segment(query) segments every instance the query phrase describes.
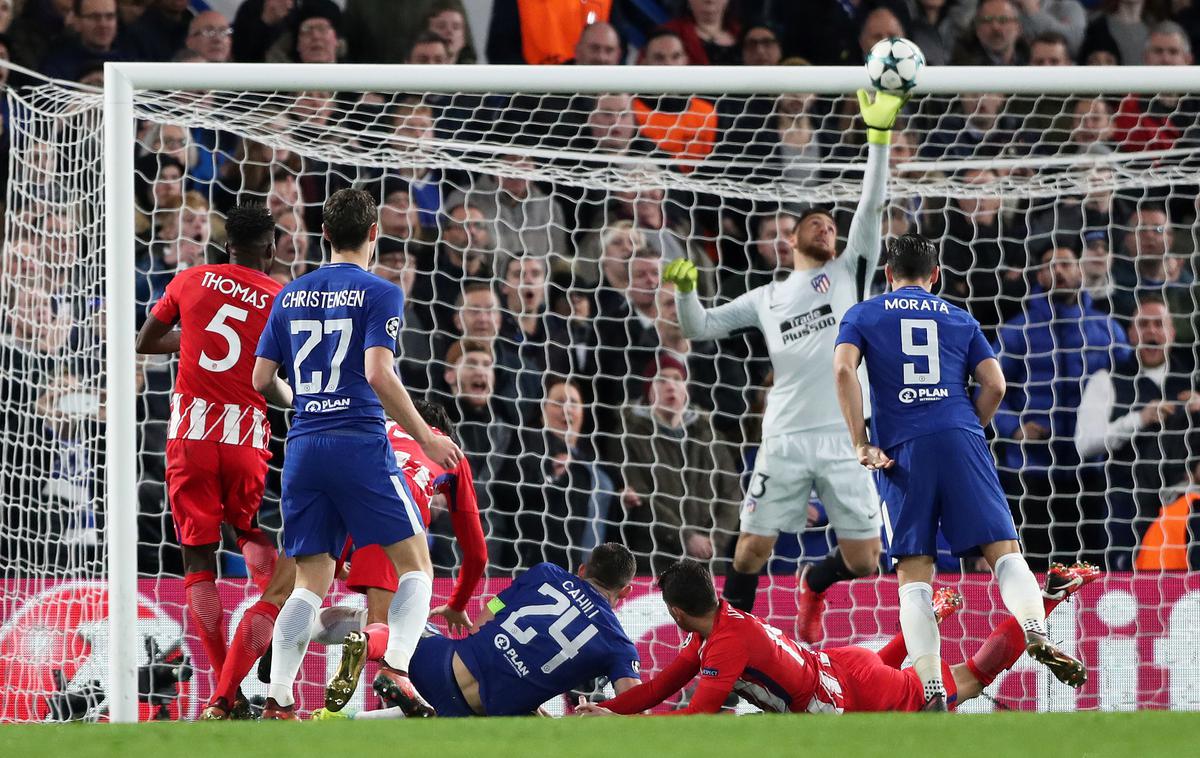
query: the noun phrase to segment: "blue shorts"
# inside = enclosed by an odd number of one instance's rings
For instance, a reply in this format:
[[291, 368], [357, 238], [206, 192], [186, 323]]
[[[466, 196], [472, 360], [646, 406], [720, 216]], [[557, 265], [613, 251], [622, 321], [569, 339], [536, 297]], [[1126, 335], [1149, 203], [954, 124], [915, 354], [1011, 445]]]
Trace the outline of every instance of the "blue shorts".
[[975, 554], [980, 546], [998, 541], [1018, 539], [1015, 526], [996, 473], [995, 464], [985, 439], [980, 435], [967, 430], [954, 429], [915, 438], [885, 451], [895, 463], [891, 469], [877, 473], [877, 484], [882, 503], [890, 554], [893, 559], [919, 555], [936, 556], [938, 525], [956, 558]]
[[409, 664], [409, 677], [416, 689], [434, 709], [439, 717], [464, 717], [477, 715], [468, 705], [456, 682], [452, 664], [453, 655], [457, 646], [455, 641], [440, 635], [434, 635], [421, 638]]
[[323, 554], [340, 555], [348, 534], [357, 546], [392, 544], [424, 532], [421, 516], [404, 481], [387, 438], [383, 435], [314, 433], [288, 439], [282, 477], [283, 546], [287, 557]]

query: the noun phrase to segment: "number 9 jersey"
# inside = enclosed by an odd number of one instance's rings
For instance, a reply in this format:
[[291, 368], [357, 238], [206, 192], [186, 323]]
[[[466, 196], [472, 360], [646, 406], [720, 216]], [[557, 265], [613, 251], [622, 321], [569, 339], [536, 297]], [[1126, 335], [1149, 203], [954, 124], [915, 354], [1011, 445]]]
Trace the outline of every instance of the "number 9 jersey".
[[480, 696], [487, 716], [530, 715], [544, 702], [603, 675], [613, 682], [625, 678], [639, 678], [638, 652], [622, 628], [608, 600], [584, 580], [555, 565], [544, 562], [533, 567], [487, 604], [495, 617], [465, 639], [455, 641], [455, 650], [480, 686]]
[[969, 313], [914, 285], [881, 295], [851, 307], [842, 319], [837, 344], [852, 344], [859, 349], [866, 364], [871, 393], [873, 443], [885, 451], [909, 440], [949, 429], [965, 430], [984, 435], [966, 387], [977, 365], [994, 355], [977, 322]]

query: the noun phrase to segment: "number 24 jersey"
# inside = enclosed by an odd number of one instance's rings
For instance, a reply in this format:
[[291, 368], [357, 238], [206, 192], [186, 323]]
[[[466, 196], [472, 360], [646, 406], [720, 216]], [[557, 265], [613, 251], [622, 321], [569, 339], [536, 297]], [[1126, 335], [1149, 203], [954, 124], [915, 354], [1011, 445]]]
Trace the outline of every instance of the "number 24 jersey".
[[522, 575], [488, 604], [495, 617], [475, 633], [459, 642], [456, 651], [479, 683], [484, 710], [490, 716], [532, 714], [543, 702], [603, 675], [612, 681], [639, 676], [638, 654], [605, 597], [584, 580], [550, 563], [541, 563]]
[[950, 429], [961, 429], [984, 435], [966, 386], [979, 363], [995, 356], [975, 319], [967, 312], [918, 287], [910, 285], [851, 307], [841, 322], [837, 344], [854, 344], [863, 354], [871, 387], [873, 442], [885, 451], [909, 440]]

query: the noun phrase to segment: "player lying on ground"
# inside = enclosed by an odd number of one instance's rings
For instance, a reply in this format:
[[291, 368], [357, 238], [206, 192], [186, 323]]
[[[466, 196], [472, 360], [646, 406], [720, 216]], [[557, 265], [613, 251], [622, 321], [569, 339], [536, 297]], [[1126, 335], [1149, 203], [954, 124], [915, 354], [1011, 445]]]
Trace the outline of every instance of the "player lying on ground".
[[[436, 508], [448, 510], [455, 535], [464, 557], [450, 599], [429, 614], [444, 617], [451, 631], [466, 631], [472, 625], [464, 610], [483, 574], [488, 557], [469, 462], [464, 456], [452, 473], [430, 460], [414, 439], [392, 420], [387, 426], [389, 440], [405, 482], [427, 528], [431, 522], [431, 511]], [[326, 707], [334, 712], [342, 708], [352, 695], [366, 660], [382, 660], [389, 638], [387, 615], [399, 578], [381, 546], [373, 545], [354, 551], [346, 582], [347, 588], [366, 595], [366, 609], [337, 606], [322, 608], [312, 631], [312, 641], [321, 644], [343, 644], [342, 661], [338, 673], [327, 690]], [[229, 716], [234, 693], [253, 663], [252, 659], [237, 667], [227, 665], [216, 693], [200, 717], [204, 720], [220, 720]], [[438, 405], [414, 397], [413, 405], [436, 435], [451, 436], [454, 429], [444, 409]], [[272, 656], [269, 646], [260, 651], [259, 678], [268, 684]], [[288, 586], [279, 595], [281, 604], [293, 587]]]
[[[253, 663], [269, 643], [275, 618], [295, 579], [292, 561], [276, 561], [276, 548], [255, 523], [265, 484], [270, 434], [264, 397], [252, 384], [253, 354], [280, 285], [264, 273], [274, 259], [275, 221], [262, 205], [237, 205], [228, 212], [226, 223], [228, 264], [198, 266], [179, 273], [168, 285], [137, 335], [136, 351], [148, 354], [180, 354], [168, 432], [166, 477], [172, 516], [183, 553], [188, 614], [219, 680], [227, 668], [238, 669]], [[264, 595], [245, 614], [231, 645], [226, 647], [224, 612], [215, 583], [216, 559], [222, 521], [232, 526], [251, 577]], [[261, 387], [271, 400], [285, 407], [292, 404], [292, 391], [283, 380], [277, 378]], [[248, 703], [242, 698], [239, 712], [249, 717]], [[226, 703], [235, 701], [231, 691]]]
[[[907, 654], [903, 635], [898, 635], [877, 653], [859, 646], [814, 650], [790, 639], [759, 618], [736, 609], [718, 598], [707, 568], [688, 558], [669, 567], [658, 579], [664, 602], [680, 629], [690, 634], [679, 656], [655, 677], [598, 706], [580, 701], [579, 710], [584, 715], [638, 714], [663, 702], [699, 674], [699, 682], [688, 706], [667, 715], [717, 713], [733, 692], [768, 712], [823, 713], [924, 710], [926, 703], [920, 678], [913, 669], [899, 669]], [[1014, 664], [1025, 650], [1024, 631], [1013, 618], [1000, 623], [968, 661], [951, 667], [943, 664], [952, 707], [978, 696], [997, 676]], [[1084, 563], [1069, 568], [1057, 565], [1048, 573], [1043, 607], [1046, 613], [1099, 575], [1099, 570]], [[962, 602], [957, 592], [943, 588], [938, 595], [938, 621], [954, 612]], [[1083, 683], [1081, 667], [1078, 680], [1071, 683], [1078, 687]]]
[[[1037, 582], [1020, 551], [1016, 530], [984, 433], [1005, 393], [1005, 379], [978, 322], [969, 314], [930, 293], [939, 276], [937, 247], [925, 237], [909, 233], [890, 242], [885, 272], [892, 291], [852, 307], [842, 320], [834, 361], [838, 399], [860, 463], [876, 473], [898, 578], [901, 629], [932, 708], [946, 701], [938, 630], [932, 607], [932, 581], [937, 550], [936, 536], [940, 527], [956, 557], [982, 554], [993, 570], [1003, 602], [1025, 630], [1029, 654], [1065, 682], [1082, 676], [1083, 666], [1048, 642]], [[864, 360], [872, 389], [872, 444], [868, 441], [859, 371]], [[980, 386], [972, 402], [967, 385], [972, 376]]]
[[376, 683], [411, 716], [433, 715], [407, 678], [408, 663], [427, 621], [432, 593], [432, 567], [421, 518], [406, 487], [385, 432], [385, 418], [396, 418], [434, 460], [448, 470], [456, 468], [463, 454], [448, 437], [435, 435], [417, 412], [394, 367], [403, 308], [403, 292], [393, 284], [368, 272], [378, 232], [378, 208], [367, 192], [346, 189], [331, 194], [323, 208], [323, 234], [331, 246], [330, 262], [285, 286], [274, 303], [258, 347], [252, 381], [260, 390], [274, 383], [281, 366], [286, 366], [296, 411], [289, 432], [282, 477], [281, 507], [285, 553], [297, 561], [295, 588], [283, 606], [274, 629], [270, 686], [263, 719], [295, 719], [293, 683], [309, 642], [313, 625], [334, 578], [335, 562], [349, 535], [358, 546], [380, 544], [400, 578], [388, 612], [389, 639]]
[[[613, 607], [631, 592], [636, 566], [632, 553], [622, 545], [607, 542], [595, 548], [576, 576], [548, 562], [534, 566], [488, 603], [470, 636], [455, 640], [436, 635], [422, 637], [413, 657], [411, 672], [413, 683], [441, 717], [530, 715], [537, 712], [542, 703], [600, 677], [607, 677], [619, 694], [639, 684], [638, 652], [616, 618]], [[400, 715], [395, 708], [365, 713], [374, 719]]]
[[879, 499], [869, 474], [856, 465], [855, 452], [844, 435], [828, 373], [833, 360], [837, 323], [859, 298], [857, 278], [863, 272], [869, 285], [879, 264], [891, 128], [906, 99], [880, 92], [872, 103], [861, 89], [858, 102], [868, 130], [869, 148], [862, 195], [849, 229], [845, 251], [838, 256], [836, 223], [829, 212], [818, 209], [807, 210], [798, 220], [789, 255], [782, 255], [778, 279], [715, 308], [703, 309], [695, 292], [698, 271], [686, 258], [671, 262], [662, 278], [676, 286], [681, 331], [690, 339], [715, 339], [756, 326], [765, 338], [774, 373], [763, 423], [763, 441], [740, 515], [741, 525], [732, 567], [722, 593], [737, 608], [748, 611], [753, 608], [761, 570], [769, 559], [780, 530], [799, 532], [806, 528], [810, 494], [815, 489], [825, 506], [840, 546], [820, 564], [806, 568], [801, 577], [797, 626], [801, 638], [811, 643], [820, 640], [824, 592], [835, 582], [877, 573], [881, 554]]

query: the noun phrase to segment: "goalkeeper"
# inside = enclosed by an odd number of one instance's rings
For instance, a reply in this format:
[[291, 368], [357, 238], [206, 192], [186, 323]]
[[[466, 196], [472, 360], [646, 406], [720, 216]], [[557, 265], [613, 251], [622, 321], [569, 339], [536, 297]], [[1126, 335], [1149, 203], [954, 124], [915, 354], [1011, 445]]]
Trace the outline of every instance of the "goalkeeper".
[[684, 335], [691, 339], [717, 339], [749, 327], [758, 327], [765, 336], [776, 379], [769, 393], [760, 449], [740, 514], [740, 532], [732, 567], [725, 584], [724, 597], [736, 608], [749, 612], [753, 607], [761, 570], [769, 558], [780, 530], [800, 532], [805, 526], [810, 493], [815, 489], [825, 507], [840, 545], [820, 563], [805, 568], [799, 583], [798, 636], [810, 644], [820, 639], [824, 592], [834, 583], [877, 572], [881, 551], [879, 502], [870, 474], [858, 464], [856, 453], [845, 434], [832, 377], [835, 341], [842, 315], [859, 300], [857, 277], [862, 269], [869, 283], [879, 263], [891, 129], [906, 98], [878, 92], [873, 100], [861, 89], [857, 97], [868, 132], [868, 153], [862, 195], [851, 223], [845, 253], [838, 255], [836, 225], [829, 212], [812, 208], [801, 215], [793, 241], [792, 271], [778, 271], [776, 280], [715, 308], [703, 309], [696, 293], [697, 269], [684, 258], [670, 263], [662, 278], [676, 286], [679, 320]]

